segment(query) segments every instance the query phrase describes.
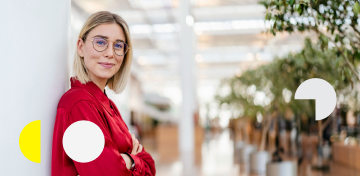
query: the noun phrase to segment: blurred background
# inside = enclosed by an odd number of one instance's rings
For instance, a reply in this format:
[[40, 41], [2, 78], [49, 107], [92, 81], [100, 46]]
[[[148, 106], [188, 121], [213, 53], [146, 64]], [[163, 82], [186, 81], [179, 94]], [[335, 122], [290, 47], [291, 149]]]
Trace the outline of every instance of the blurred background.
[[[130, 82], [122, 95], [110, 95], [116, 102], [124, 119], [156, 161], [157, 175], [186, 175], [219, 176], [252, 175], [284, 176], [297, 175], [301, 176], [349, 175], [356, 175], [360, 170], [360, 149], [357, 136], [359, 130], [360, 118], [358, 97], [359, 85], [358, 69], [357, 65], [360, 58], [359, 48], [358, 1], [308, 1], [286, 0], [282, 1], [230, 0], [122, 0], [113, 1], [71, 0], [71, 56], [75, 51], [75, 44], [82, 25], [89, 15], [95, 12], [105, 10], [118, 14], [126, 20], [129, 25], [133, 44], [134, 55]], [[294, 100], [295, 91], [302, 82], [311, 78], [321, 78], [329, 82], [337, 92], [337, 105], [332, 114], [325, 120], [315, 122], [315, 100]], [[69, 57], [69, 66], [73, 58]]]
[[[2, 63], [0, 67], [2, 84], [0, 88], [0, 128], [1, 140], [0, 175], [50, 175], [52, 133], [57, 103], [62, 94], [68, 90], [78, 35], [86, 19], [95, 12], [104, 10], [121, 15], [129, 25], [134, 54], [130, 79], [124, 92], [117, 95], [107, 88], [106, 93], [114, 101], [131, 132], [135, 134], [145, 148], [154, 158], [158, 176], [317, 176], [360, 175], [360, 105], [359, 98], [360, 84], [359, 67], [360, 55], [359, 0], [140, 0], [69, 0], [61, 1], [37, 0], [31, 1], [0, 1], [0, 38], [5, 42], [0, 42]], [[329, 82], [336, 92], [337, 102], [333, 112], [325, 120], [315, 121], [315, 100], [295, 100], [294, 95], [299, 85], [310, 78], [320, 78]], [[42, 164], [32, 163], [21, 154], [17, 139], [23, 127], [33, 120], [41, 120]]]

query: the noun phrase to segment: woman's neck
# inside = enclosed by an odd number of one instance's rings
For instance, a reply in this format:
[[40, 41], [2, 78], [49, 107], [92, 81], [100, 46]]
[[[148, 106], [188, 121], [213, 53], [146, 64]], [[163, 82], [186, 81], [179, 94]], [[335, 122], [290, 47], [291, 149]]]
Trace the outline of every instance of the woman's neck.
[[107, 82], [107, 79], [102, 79], [97, 77], [90, 74], [89, 76], [92, 82], [94, 82], [102, 91], [104, 94], [104, 90]]

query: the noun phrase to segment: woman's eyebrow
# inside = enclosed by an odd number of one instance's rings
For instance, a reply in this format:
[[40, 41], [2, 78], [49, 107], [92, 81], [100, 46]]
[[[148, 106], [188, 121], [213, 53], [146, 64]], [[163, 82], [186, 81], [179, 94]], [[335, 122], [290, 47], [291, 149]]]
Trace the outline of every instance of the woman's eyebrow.
[[[98, 37], [105, 38], [103, 39], [108, 39], [108, 37], [106, 36], [100, 35], [96, 35], [92, 38]], [[115, 40], [118, 41], [124, 42], [124, 40], [120, 39]]]

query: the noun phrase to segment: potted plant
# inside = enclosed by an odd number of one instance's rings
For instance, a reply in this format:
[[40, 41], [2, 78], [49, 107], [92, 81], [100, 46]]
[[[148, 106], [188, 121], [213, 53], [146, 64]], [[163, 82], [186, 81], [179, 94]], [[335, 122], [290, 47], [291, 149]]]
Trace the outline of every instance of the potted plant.
[[[330, 50], [322, 51], [320, 46], [312, 44], [311, 39], [306, 39], [304, 49], [298, 53], [290, 53], [286, 56], [281, 58], [275, 58], [273, 62], [269, 64], [260, 66], [256, 69], [245, 71], [240, 77], [236, 76], [223, 82], [232, 89], [229, 94], [216, 97], [220, 104], [224, 103], [241, 108], [245, 117], [256, 117], [256, 113], [266, 114], [264, 112], [274, 112], [275, 108], [279, 113], [284, 114], [286, 109], [291, 109], [296, 118], [305, 113], [309, 117], [313, 117], [315, 113], [315, 104], [314, 100], [294, 100], [294, 95], [296, 90], [300, 85], [304, 81], [311, 78], [320, 78], [325, 80], [334, 86], [335, 90], [342, 93], [350, 86], [351, 80], [345, 75], [348, 74], [341, 67], [342, 58], [337, 57], [336, 51]], [[253, 172], [264, 172], [265, 165], [267, 161], [268, 154], [266, 151], [266, 135], [268, 134], [270, 123], [273, 120], [267, 116], [262, 123], [262, 138], [259, 148], [250, 157], [250, 167]], [[290, 164], [272, 163], [269, 167], [279, 168], [290, 167]], [[323, 127], [330, 122], [319, 122], [319, 138], [321, 138]], [[261, 101], [256, 98], [260, 93], [266, 97]], [[245, 149], [244, 147], [242, 154], [246, 154], [253, 149]], [[334, 58], [336, 59], [330, 60], [327, 58]], [[245, 156], [243, 161], [247, 161]], [[276, 164], [282, 165], [277, 167]]]

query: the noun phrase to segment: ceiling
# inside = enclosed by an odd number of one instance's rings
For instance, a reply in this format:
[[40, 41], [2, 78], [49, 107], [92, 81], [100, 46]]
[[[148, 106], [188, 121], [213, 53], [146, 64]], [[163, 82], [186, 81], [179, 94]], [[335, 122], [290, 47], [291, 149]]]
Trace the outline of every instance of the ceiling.
[[[263, 33], [270, 24], [264, 23], [265, 9], [254, 0], [190, 0], [190, 12], [194, 20], [193, 29], [195, 36], [195, 51], [193, 60], [196, 66], [193, 74], [197, 79], [197, 89], [200, 106], [211, 100], [221, 79], [236, 75], [240, 76], [243, 71], [272, 61], [274, 57], [301, 50], [303, 45], [304, 34], [279, 34], [275, 36]], [[180, 101], [181, 96], [166, 92], [170, 90], [181, 93], [179, 66], [181, 55], [180, 45], [178, 15], [179, 0], [104, 0], [100, 1], [90, 0], [72, 0], [72, 31], [75, 38], [84, 22], [89, 15], [97, 11], [106, 10], [116, 13], [123, 17], [129, 25], [134, 49], [134, 58], [133, 67], [139, 80], [143, 83], [142, 87], [144, 92], [156, 93], [169, 98], [175, 103]], [[202, 93], [204, 89], [208, 90], [206, 94]]]

